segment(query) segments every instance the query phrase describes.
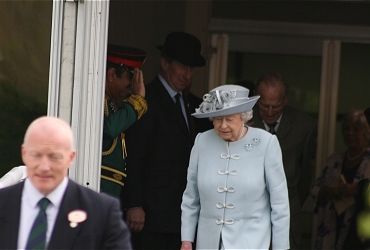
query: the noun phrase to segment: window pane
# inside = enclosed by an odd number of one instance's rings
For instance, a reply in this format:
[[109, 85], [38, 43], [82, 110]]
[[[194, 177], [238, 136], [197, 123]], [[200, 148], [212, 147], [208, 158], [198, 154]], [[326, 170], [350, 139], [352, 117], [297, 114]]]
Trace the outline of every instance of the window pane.
[[335, 151], [346, 148], [343, 139], [341, 130], [343, 114], [352, 109], [365, 109], [370, 107], [369, 97], [370, 89], [370, 85], [369, 81], [370, 77], [370, 44], [348, 43], [342, 43], [341, 48], [341, 56], [339, 80], [337, 107], [337, 123], [336, 128]]
[[236, 52], [229, 52], [228, 59], [228, 63], [227, 84], [233, 84], [245, 80], [250, 80], [255, 83], [263, 74], [271, 72], [278, 72], [282, 74], [289, 86], [290, 90], [289, 105], [302, 110], [310, 114], [317, 119], [318, 115], [321, 67], [321, 57], [309, 56], [280, 55], [274, 54], [263, 54]]
[[0, 1], [0, 124], [0, 178], [12, 168], [16, 166], [22, 165], [20, 149], [25, 131], [30, 122], [34, 119], [47, 113], [48, 80], [49, 74], [49, 63], [52, 9], [52, 1]]

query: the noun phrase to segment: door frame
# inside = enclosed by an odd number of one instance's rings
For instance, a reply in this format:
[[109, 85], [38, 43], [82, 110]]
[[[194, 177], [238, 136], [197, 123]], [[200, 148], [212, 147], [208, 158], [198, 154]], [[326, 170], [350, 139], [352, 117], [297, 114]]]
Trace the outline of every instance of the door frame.
[[53, 1], [49, 80], [48, 107], [48, 116], [60, 117], [71, 125], [73, 131], [75, 148], [77, 152], [75, 160], [68, 173], [69, 177], [80, 184], [96, 191], [100, 191], [100, 179], [103, 121], [103, 116], [107, 42], [108, 38], [109, 0], [102, 1], [66, 0], [64, 1]]

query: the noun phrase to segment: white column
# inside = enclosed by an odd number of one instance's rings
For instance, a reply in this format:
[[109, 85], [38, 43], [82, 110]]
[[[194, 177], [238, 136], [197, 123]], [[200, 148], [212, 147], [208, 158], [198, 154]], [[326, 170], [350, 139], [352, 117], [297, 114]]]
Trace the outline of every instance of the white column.
[[226, 84], [227, 72], [228, 55], [229, 49], [228, 51], [229, 45], [229, 36], [226, 34], [221, 34], [215, 33], [217, 34], [212, 34], [211, 39], [211, 46], [212, 50], [210, 54], [209, 71], [209, 80], [208, 84], [209, 90], [222, 85]]
[[109, 1], [66, 1], [54, 0], [51, 48], [49, 93], [48, 110], [48, 115], [60, 117], [71, 124], [74, 135], [77, 154], [75, 162], [69, 172], [69, 177], [77, 182], [99, 192], [100, 186], [100, 176], [104, 94], [107, 40], [109, 9]]
[[337, 101], [339, 78], [340, 56], [341, 42], [337, 40], [326, 40], [323, 42], [322, 61], [322, 65], [320, 89], [320, 94], [318, 126], [317, 151], [316, 158], [316, 171], [315, 178], [319, 177], [319, 176], [328, 156], [334, 152], [334, 146], [336, 126]]
[[[327, 157], [334, 152], [334, 145], [336, 126], [337, 102], [339, 78], [341, 41], [337, 40], [326, 40], [323, 42], [322, 61], [322, 65], [320, 89], [320, 95], [318, 129], [316, 159], [315, 180], [321, 175], [322, 169], [325, 165]], [[313, 247], [315, 243], [315, 239], [318, 222], [318, 216], [313, 213], [311, 246]]]

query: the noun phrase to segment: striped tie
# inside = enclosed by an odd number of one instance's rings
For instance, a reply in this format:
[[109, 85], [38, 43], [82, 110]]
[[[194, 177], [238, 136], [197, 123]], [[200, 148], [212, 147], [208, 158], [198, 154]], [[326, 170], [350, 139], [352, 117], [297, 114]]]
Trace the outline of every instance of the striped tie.
[[277, 125], [277, 122], [273, 122], [275, 123], [269, 124], [267, 122], [267, 124], [269, 127], [269, 132], [272, 134], [276, 134], [275, 126]]
[[26, 249], [45, 249], [46, 243], [47, 220], [47, 216], [45, 211], [50, 202], [47, 198], [43, 198], [39, 201], [38, 205], [40, 208], [40, 210], [34, 222], [27, 242]]

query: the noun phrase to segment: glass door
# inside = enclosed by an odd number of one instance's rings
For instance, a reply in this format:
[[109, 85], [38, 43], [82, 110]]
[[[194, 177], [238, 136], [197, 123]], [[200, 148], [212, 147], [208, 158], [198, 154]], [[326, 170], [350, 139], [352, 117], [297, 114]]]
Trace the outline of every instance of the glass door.
[[49, 65], [51, 27], [53, 1], [0, 1], [0, 125], [0, 178], [15, 166], [23, 165], [21, 157], [21, 146], [26, 129], [31, 121], [40, 116], [47, 114]]
[[342, 42], [340, 51], [341, 55], [340, 64], [339, 80], [338, 89], [336, 121], [337, 121], [335, 136], [335, 151], [340, 150], [345, 148], [342, 138], [341, 127], [343, 114], [352, 109], [365, 109], [370, 107], [370, 44], [356, 43], [350, 43]]

